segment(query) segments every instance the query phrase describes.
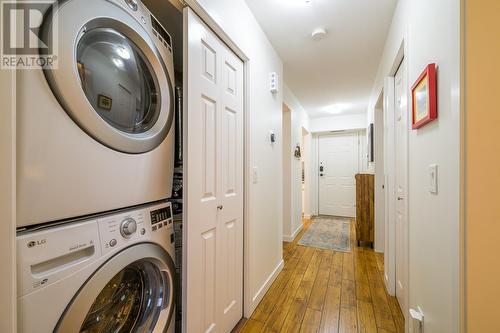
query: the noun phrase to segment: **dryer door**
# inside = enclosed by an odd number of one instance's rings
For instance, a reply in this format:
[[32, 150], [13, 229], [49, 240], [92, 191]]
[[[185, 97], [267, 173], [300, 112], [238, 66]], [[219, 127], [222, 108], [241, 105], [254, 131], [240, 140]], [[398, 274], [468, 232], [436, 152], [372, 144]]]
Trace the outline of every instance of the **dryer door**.
[[54, 332], [84, 332], [88, 333], [107, 332], [122, 333], [137, 332], [165, 332], [173, 320], [174, 304], [174, 286], [173, 279], [175, 267], [172, 260], [166, 251], [154, 244], [140, 244], [129, 248], [119, 253], [104, 264], [84, 285], [69, 305]]
[[157, 46], [152, 38], [151, 17], [142, 6], [134, 11], [123, 2], [123, 7], [110, 1], [94, 0], [79, 1], [71, 0], [62, 3], [55, 9], [54, 21], [45, 21], [43, 28], [43, 36], [53, 36], [52, 32], [55, 28], [59, 37], [57, 45], [57, 68], [45, 68], [44, 72], [54, 94], [69, 115], [87, 134], [108, 147], [126, 153], [143, 153], [153, 149], [163, 142], [171, 127], [174, 112], [172, 83], [163, 58], [172, 55], [161, 45]]

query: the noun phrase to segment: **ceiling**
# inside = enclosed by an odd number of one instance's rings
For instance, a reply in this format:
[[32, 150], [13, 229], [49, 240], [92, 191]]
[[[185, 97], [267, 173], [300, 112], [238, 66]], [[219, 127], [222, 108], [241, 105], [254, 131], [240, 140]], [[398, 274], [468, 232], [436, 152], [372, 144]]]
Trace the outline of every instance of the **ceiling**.
[[[397, 0], [312, 0], [308, 3], [304, 0], [245, 0], [249, 6], [284, 63], [285, 76], [284, 80], [311, 117], [354, 114], [366, 112], [372, 88]], [[323, 40], [315, 41], [310, 37], [313, 30], [320, 27], [326, 29], [327, 35]]]

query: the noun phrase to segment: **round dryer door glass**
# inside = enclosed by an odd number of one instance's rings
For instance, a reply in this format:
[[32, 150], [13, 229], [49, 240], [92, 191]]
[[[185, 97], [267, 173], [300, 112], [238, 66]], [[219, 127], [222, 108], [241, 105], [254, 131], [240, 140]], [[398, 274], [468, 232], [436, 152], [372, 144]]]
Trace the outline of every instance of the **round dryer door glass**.
[[152, 128], [158, 119], [160, 111], [160, 92], [157, 81], [151, 66], [147, 59], [138, 47], [129, 39], [122, 34], [111, 28], [95, 28], [84, 33], [80, 39], [77, 48], [77, 65], [82, 87], [88, 100], [94, 109], [108, 124], [121, 131], [134, 134], [145, 132]]
[[111, 332], [115, 333], [144, 332], [152, 332], [159, 318], [161, 310], [169, 304], [172, 290], [169, 280], [154, 264], [148, 261], [139, 261], [129, 265], [111, 279], [95, 300], [86, 317], [79, 332], [94, 333]]

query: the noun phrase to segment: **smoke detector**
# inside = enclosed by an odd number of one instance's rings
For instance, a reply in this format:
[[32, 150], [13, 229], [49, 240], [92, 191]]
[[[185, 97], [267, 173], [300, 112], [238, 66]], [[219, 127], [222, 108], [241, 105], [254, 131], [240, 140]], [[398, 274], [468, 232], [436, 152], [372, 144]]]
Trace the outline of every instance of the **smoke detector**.
[[326, 37], [327, 33], [326, 29], [322, 28], [317, 28], [312, 32], [311, 37], [314, 41], [318, 41], [323, 39]]

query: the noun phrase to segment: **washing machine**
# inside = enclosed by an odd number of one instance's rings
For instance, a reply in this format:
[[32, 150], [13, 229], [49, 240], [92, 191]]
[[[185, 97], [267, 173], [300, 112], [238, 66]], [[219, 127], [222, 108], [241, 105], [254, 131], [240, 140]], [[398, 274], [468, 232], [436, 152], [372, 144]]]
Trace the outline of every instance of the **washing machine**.
[[[145, 6], [137, 0], [65, 0], [46, 5], [44, 18], [38, 33], [42, 41], [52, 46], [57, 60], [53, 66], [34, 68], [17, 72], [17, 215], [18, 227], [69, 219], [161, 200], [171, 196], [174, 161], [174, 94], [173, 90], [174, 72], [171, 37]], [[47, 50], [40, 48], [41, 54]]]
[[62, 224], [23, 233], [17, 236], [18, 316], [18, 333], [44, 333], [109, 332], [120, 333], [173, 332], [175, 323], [175, 297], [174, 292], [175, 266], [174, 235], [171, 203], [160, 203], [128, 211]]

